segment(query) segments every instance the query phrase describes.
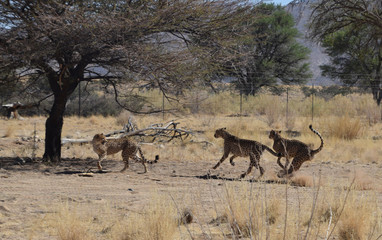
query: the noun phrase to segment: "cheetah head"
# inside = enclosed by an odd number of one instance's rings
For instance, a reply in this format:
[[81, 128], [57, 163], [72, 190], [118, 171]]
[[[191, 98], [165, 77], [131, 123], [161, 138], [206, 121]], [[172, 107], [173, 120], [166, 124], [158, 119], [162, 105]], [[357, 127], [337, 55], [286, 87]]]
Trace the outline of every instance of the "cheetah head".
[[215, 138], [219, 138], [219, 137], [223, 138], [223, 136], [224, 136], [226, 132], [226, 128], [220, 128], [216, 130], [214, 136]]
[[271, 130], [269, 134], [269, 138], [271, 139], [275, 139], [280, 138], [281, 131]]
[[94, 143], [98, 143], [100, 142], [101, 144], [105, 144], [106, 142], [106, 137], [102, 134], [104, 133], [102, 133], [94, 135], [92, 142]]

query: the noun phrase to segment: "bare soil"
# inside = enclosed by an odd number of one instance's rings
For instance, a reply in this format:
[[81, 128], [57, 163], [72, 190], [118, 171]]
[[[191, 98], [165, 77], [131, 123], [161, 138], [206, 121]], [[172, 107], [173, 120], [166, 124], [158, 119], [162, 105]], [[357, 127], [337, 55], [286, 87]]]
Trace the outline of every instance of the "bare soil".
[[[25, 158], [13, 157], [0, 157], [0, 239], [51, 239], [56, 237], [44, 232], [31, 234], [38, 221], [43, 221], [51, 206], [67, 201], [94, 205], [95, 209], [110, 202], [124, 211], [140, 211], [147, 203], [155, 192], [171, 195], [179, 206], [187, 206], [194, 210], [195, 217], [190, 229], [200, 229], [192, 234], [195, 239], [206, 239], [205, 235], [214, 236], [213, 226], [208, 226], [213, 219], [211, 215], [215, 208], [215, 203], [222, 204], [216, 200], [224, 191], [224, 183], [231, 181], [241, 181], [237, 179], [241, 173], [248, 168], [248, 160], [241, 158], [236, 159], [236, 166], [231, 166], [228, 159], [216, 170], [207, 175], [208, 171], [218, 160], [220, 156], [216, 156], [216, 160], [179, 161], [174, 155], [174, 160], [161, 159], [157, 164], [149, 166], [149, 173], [143, 174], [143, 166], [139, 163], [132, 163], [127, 171], [123, 173], [118, 172], [123, 166], [122, 161], [112, 160], [112, 156], [103, 162], [105, 173], [96, 173], [96, 159], [63, 159], [59, 164], [47, 164]], [[364, 172], [381, 199], [382, 171], [382, 163], [359, 164], [350, 162], [344, 164], [332, 162], [320, 163], [313, 161], [303, 165], [300, 171], [301, 174], [318, 177], [328, 184], [335, 179], [335, 184], [342, 182], [346, 185], [350, 181], [356, 169]], [[281, 191], [285, 190], [285, 180], [279, 180], [275, 177], [278, 167], [274, 158], [264, 153], [262, 164], [267, 171], [261, 182], [267, 184]], [[294, 191], [305, 192], [312, 192], [314, 187], [301, 187], [292, 185], [290, 192], [292, 197]], [[260, 173], [255, 169], [243, 181], [252, 181], [256, 184], [260, 182], [255, 179]], [[6, 146], [17, 147], [15, 143], [3, 138], [0, 142], [0, 146]], [[90, 176], [80, 174], [89, 171], [94, 171]], [[103, 239], [102, 233], [98, 233], [99, 239]]]

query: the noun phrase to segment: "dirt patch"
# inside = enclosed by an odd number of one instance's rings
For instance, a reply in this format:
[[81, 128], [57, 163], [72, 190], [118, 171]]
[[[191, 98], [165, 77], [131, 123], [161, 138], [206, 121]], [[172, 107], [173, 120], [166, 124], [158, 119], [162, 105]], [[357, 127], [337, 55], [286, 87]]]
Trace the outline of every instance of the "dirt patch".
[[[192, 208], [194, 216], [193, 224], [199, 226], [204, 225], [214, 228], [213, 219], [213, 214], [207, 214], [215, 211], [217, 200], [212, 196], [223, 194], [226, 182], [233, 182], [250, 181], [256, 184], [268, 184], [276, 191], [284, 192], [285, 182], [273, 178], [278, 166], [271, 161], [262, 160], [266, 171], [264, 178], [257, 181], [258, 170], [253, 171], [250, 176], [243, 180], [238, 180], [238, 176], [247, 168], [248, 160], [240, 159], [235, 167], [226, 162], [219, 168], [208, 174], [208, 170], [216, 163], [211, 161], [178, 161], [162, 160], [158, 163], [149, 166], [149, 172], [144, 175], [141, 163], [133, 163], [129, 169], [124, 173], [119, 172], [123, 165], [122, 161], [108, 160], [104, 162], [105, 172], [101, 173], [96, 172], [96, 159], [64, 159], [58, 164], [46, 164], [36, 161], [22, 161], [18, 158], [0, 158], [0, 225], [1, 229], [0, 238], [7, 239], [24, 239], [30, 235], [36, 223], [43, 220], [50, 206], [68, 201], [78, 203], [90, 204], [98, 208], [108, 203], [114, 204], [125, 211], [140, 211], [150, 201], [153, 191], [172, 196], [177, 204]], [[331, 181], [335, 175], [337, 181], [346, 181], [353, 169], [358, 168], [372, 176], [377, 186], [381, 184], [381, 165], [330, 164], [326, 164], [324, 170], [321, 164], [313, 163], [302, 167], [301, 172], [306, 176], [318, 176], [317, 172], [321, 172], [321, 178], [325, 181]], [[295, 187], [290, 188], [292, 199], [294, 191], [305, 192], [311, 192], [312, 187]], [[50, 239], [53, 233], [43, 233], [35, 239]], [[205, 233], [195, 230], [195, 239], [203, 239]], [[92, 172], [91, 177], [85, 177], [80, 174]], [[193, 205], [194, 198], [199, 202]]]

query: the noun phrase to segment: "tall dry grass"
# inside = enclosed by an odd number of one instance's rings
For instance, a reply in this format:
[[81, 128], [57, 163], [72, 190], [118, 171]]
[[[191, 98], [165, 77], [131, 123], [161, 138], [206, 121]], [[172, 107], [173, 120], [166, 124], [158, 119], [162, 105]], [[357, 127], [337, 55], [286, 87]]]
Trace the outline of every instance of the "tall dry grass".
[[61, 202], [60, 204], [47, 206], [47, 214], [41, 219], [37, 221], [32, 228], [30, 234], [30, 239], [41, 239], [38, 237], [45, 236], [51, 236], [49, 237], [61, 240], [88, 240], [96, 238], [95, 230], [92, 217], [89, 210], [89, 206], [75, 204], [72, 202]]
[[327, 132], [330, 137], [333, 137], [345, 140], [353, 140], [358, 138], [362, 136], [364, 128], [360, 119], [356, 117], [352, 118], [348, 115], [343, 115], [345, 116], [337, 117], [333, 117], [326, 119]]
[[[149, 199], [141, 199], [148, 203], [140, 210], [129, 210], [119, 207], [119, 203], [110, 204], [106, 202], [96, 204], [68, 202], [51, 208], [40, 222], [39, 226], [32, 229], [34, 233], [30, 234], [31, 238], [38, 236], [37, 232], [41, 232], [48, 236], [63, 240], [102, 239], [134, 239], [138, 240], [165, 239], [298, 239], [377, 239], [382, 233], [382, 211], [376, 191], [361, 192], [353, 186], [355, 181], [340, 183], [314, 181], [313, 185], [305, 189], [301, 187], [297, 188], [287, 183], [282, 185], [263, 182], [253, 182], [243, 181], [229, 182], [222, 182], [222, 192], [218, 192], [215, 188], [217, 184], [212, 182], [209, 195], [219, 197], [214, 199], [215, 206], [208, 205], [200, 196], [206, 193], [189, 193], [188, 199], [192, 199], [192, 208], [198, 208], [193, 210], [186, 209], [184, 197], [173, 198], [169, 193], [159, 194], [155, 192], [151, 194]], [[196, 222], [183, 221], [186, 213], [191, 213]], [[207, 218], [207, 223], [201, 223], [200, 219]], [[206, 211], [212, 207], [214, 212]]]
[[225, 198], [226, 205], [225, 210], [222, 216], [227, 216], [228, 226], [233, 235], [232, 239], [241, 238], [255, 238], [260, 239], [264, 237], [266, 239], [270, 237], [270, 226], [275, 226], [279, 221], [281, 213], [281, 201], [282, 199], [275, 197], [274, 193], [270, 192], [268, 196], [263, 194], [267, 193], [263, 186], [256, 186], [258, 185], [244, 183], [240, 184], [232, 184], [226, 183], [225, 188], [226, 191]]
[[139, 213], [131, 213], [117, 225], [113, 231], [113, 238], [123, 240], [149, 240], [154, 239], [161, 240], [174, 239], [174, 236], [178, 229], [178, 225], [180, 224], [180, 213], [178, 213], [176, 208], [169, 197], [167, 198], [154, 194], [149, 204]]

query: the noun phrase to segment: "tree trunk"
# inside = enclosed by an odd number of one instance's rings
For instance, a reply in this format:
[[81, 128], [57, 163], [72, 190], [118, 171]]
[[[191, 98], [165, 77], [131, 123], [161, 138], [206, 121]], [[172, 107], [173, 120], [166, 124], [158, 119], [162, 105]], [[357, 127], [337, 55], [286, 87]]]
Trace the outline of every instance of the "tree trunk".
[[61, 158], [61, 135], [63, 124], [63, 117], [65, 110], [67, 101], [67, 97], [65, 93], [61, 93], [58, 95], [54, 94], [54, 102], [48, 118], [46, 121], [45, 146], [45, 152], [43, 156], [43, 161], [55, 162], [59, 162]]

